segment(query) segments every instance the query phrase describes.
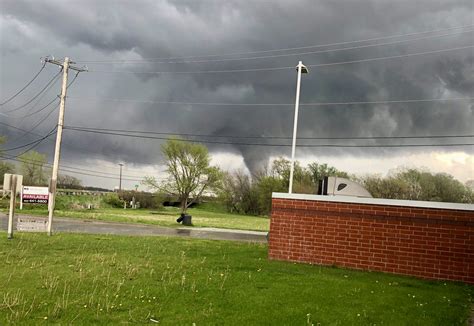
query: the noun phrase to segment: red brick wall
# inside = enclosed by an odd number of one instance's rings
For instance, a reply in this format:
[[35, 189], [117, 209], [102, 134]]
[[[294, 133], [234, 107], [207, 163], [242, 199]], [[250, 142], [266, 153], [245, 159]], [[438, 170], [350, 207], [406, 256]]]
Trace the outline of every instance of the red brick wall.
[[335, 202], [311, 200], [279, 199], [274, 198], [272, 202], [272, 210], [269, 243], [269, 259], [305, 262], [326, 265], [334, 265], [356, 269], [380, 271], [436, 279], [457, 280], [474, 284], [474, 212], [467, 210], [428, 208]]

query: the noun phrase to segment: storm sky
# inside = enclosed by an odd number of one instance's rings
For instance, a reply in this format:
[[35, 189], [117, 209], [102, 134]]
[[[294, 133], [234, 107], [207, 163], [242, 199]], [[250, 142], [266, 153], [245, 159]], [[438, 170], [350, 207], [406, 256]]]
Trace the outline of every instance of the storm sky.
[[[296, 76], [294, 68], [300, 60], [310, 67], [310, 72], [302, 77], [301, 103], [394, 101], [403, 100], [465, 98], [474, 96], [474, 48], [465, 48], [474, 44], [474, 2], [470, 0], [362, 0], [332, 1], [300, 0], [272, 1], [268, 0], [84, 1], [44, 0], [40, 1], [0, 0], [0, 98], [2, 102], [22, 87], [41, 67], [40, 57], [53, 56], [61, 61], [67, 55], [80, 67], [87, 65], [89, 72], [81, 72], [68, 91], [65, 124], [70, 126], [211, 135], [207, 140], [246, 144], [208, 144], [214, 163], [227, 170], [240, 169], [255, 171], [264, 166], [274, 157], [290, 155], [291, 147], [254, 146], [247, 143], [291, 144], [291, 139], [235, 138], [254, 136], [292, 137]], [[304, 140], [309, 137], [356, 137], [466, 135], [473, 134], [473, 100], [317, 106], [300, 106], [298, 145], [336, 144], [347, 145], [473, 143], [473, 138], [443, 139], [348, 139]], [[312, 161], [328, 162], [351, 173], [386, 172], [399, 166], [425, 166], [434, 171], [451, 173], [462, 181], [473, 179], [473, 146], [456, 147], [421, 147], [387, 148], [297, 147], [297, 158], [305, 163]], [[163, 168], [159, 140], [134, 139], [111, 135], [92, 134], [65, 130], [61, 164], [117, 174], [117, 162], [125, 162], [124, 173], [132, 179], [144, 174], [157, 176]], [[21, 110], [9, 112], [32, 98], [60, 69], [49, 63], [32, 86], [10, 103], [0, 107], [0, 121], [27, 130], [44, 120], [33, 132], [46, 135], [58, 121], [56, 112], [45, 118], [53, 106], [29, 117], [24, 116], [41, 108], [60, 92], [60, 81], [53, 84], [46, 94]], [[39, 138], [0, 124], [0, 133], [7, 136], [6, 149], [27, 143]], [[87, 184], [112, 188], [117, 180], [76, 175]], [[54, 137], [36, 147], [52, 161]], [[398, 58], [325, 66], [320, 64], [352, 61], [402, 55]], [[211, 105], [173, 104], [164, 102], [247, 104], [276, 104], [272, 105]], [[456, 50], [412, 56], [403, 55], [457, 48]], [[129, 187], [138, 182], [130, 180], [124, 183]], [[368, 39], [376, 40], [356, 43], [347, 42]], [[263, 70], [281, 67], [288, 69]]]

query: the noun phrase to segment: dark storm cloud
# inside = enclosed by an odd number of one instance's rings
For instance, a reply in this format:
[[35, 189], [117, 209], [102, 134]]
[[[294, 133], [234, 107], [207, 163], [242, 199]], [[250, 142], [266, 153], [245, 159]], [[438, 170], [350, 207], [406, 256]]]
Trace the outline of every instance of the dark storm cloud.
[[[2, 60], [13, 60], [14, 38], [30, 40], [49, 34], [48, 41], [34, 46], [36, 52], [50, 53], [53, 48], [78, 60], [171, 57], [217, 53], [243, 52], [321, 44], [438, 29], [471, 24], [474, 11], [472, 1], [441, 0], [405, 1], [214, 1], [2, 1], [2, 18], [24, 28], [16, 28], [16, 37], [2, 31]], [[303, 78], [301, 102], [318, 102], [365, 101], [472, 96], [474, 91], [473, 50], [466, 50], [439, 54], [377, 62], [316, 68]], [[293, 123], [293, 107], [214, 107], [83, 101], [70, 100], [67, 116], [69, 124], [114, 128], [222, 135], [258, 135], [291, 136]], [[292, 103], [294, 99], [296, 75], [294, 70], [261, 72], [182, 75], [146, 75], [83, 73], [71, 93], [78, 97], [127, 98], [164, 101], [255, 103]], [[309, 107], [301, 107], [298, 135], [308, 137], [472, 134], [472, 103], [465, 102]], [[352, 60], [434, 50], [473, 44], [473, 32], [428, 40], [356, 50], [256, 60], [169, 65], [160, 64], [90, 65], [91, 70], [176, 71], [240, 69], [296, 65], [298, 60], [311, 64]], [[157, 142], [127, 139], [115, 136], [88, 135], [66, 132], [70, 157], [84, 157], [79, 150], [85, 148], [108, 160], [121, 160], [144, 164], [154, 162], [160, 157]], [[289, 155], [290, 148], [212, 145], [211, 150], [241, 153], [250, 169], [255, 170], [272, 155]], [[311, 154], [395, 155], [401, 150], [387, 149], [312, 149], [298, 149], [300, 156]], [[5, 69], [6, 74], [13, 75], [16, 71], [14, 67]]]

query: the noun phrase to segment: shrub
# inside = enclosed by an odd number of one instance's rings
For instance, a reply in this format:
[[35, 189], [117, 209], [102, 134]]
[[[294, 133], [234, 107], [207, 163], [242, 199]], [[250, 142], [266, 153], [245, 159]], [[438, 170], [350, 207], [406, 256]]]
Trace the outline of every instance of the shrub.
[[131, 201], [135, 198], [135, 203], [139, 202], [140, 208], [144, 208], [155, 209], [161, 208], [163, 203], [164, 199], [163, 195], [159, 194], [154, 194], [145, 192], [129, 191], [122, 191], [119, 195], [120, 199], [122, 199], [122, 208], [123, 206], [123, 202], [126, 202], [128, 207]]
[[103, 196], [102, 200], [103, 202], [111, 207], [118, 208], [122, 208], [124, 205], [124, 201], [121, 199], [120, 199], [118, 194], [116, 193], [110, 193]]

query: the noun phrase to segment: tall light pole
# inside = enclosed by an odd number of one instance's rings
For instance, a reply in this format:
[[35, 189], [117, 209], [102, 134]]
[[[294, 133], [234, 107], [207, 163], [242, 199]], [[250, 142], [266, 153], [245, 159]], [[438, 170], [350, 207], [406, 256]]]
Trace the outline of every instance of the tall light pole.
[[301, 60], [296, 68], [298, 72], [297, 75], [297, 79], [296, 96], [295, 105], [294, 126], [293, 131], [292, 148], [289, 183], [289, 188], [288, 193], [292, 194], [295, 158], [296, 137], [297, 133], [298, 116], [299, 104], [300, 93], [301, 79], [301, 74], [309, 72], [307, 67], [303, 64]]
[[117, 164], [120, 166], [120, 172], [119, 187], [119, 192], [121, 191], [122, 187], [122, 168], [124, 164], [122, 163]]

